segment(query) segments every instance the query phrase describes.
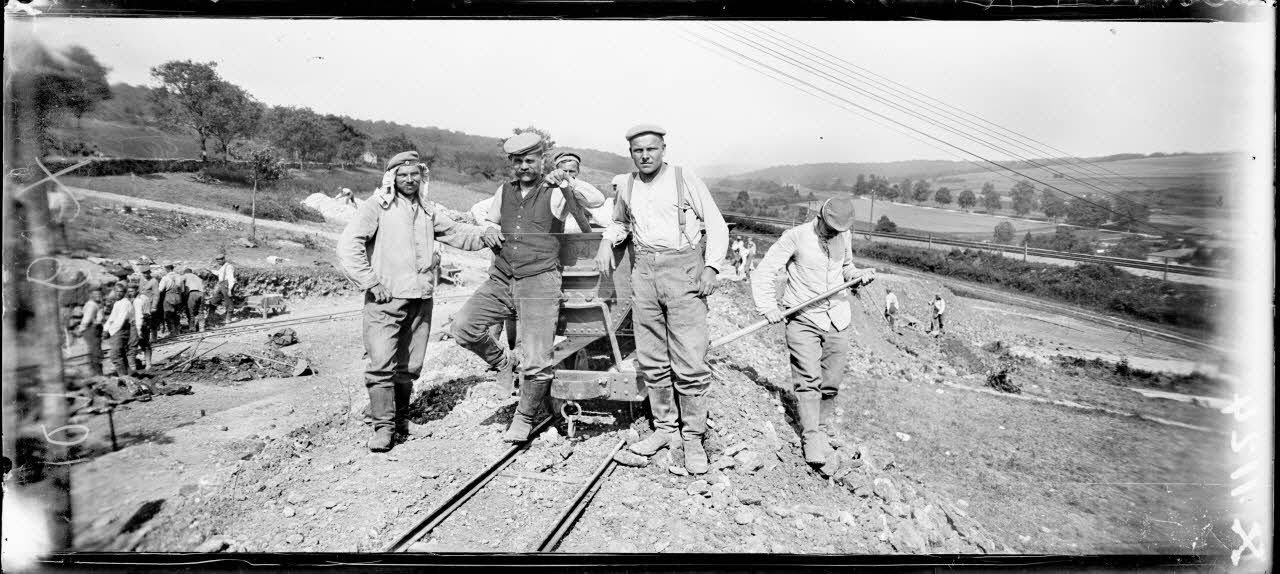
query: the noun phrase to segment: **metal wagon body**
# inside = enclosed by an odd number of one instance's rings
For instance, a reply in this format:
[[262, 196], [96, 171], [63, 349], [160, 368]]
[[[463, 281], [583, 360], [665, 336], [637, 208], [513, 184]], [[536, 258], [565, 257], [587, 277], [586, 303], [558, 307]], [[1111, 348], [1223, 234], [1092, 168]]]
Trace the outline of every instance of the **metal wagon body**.
[[562, 306], [556, 330], [556, 342], [553, 352], [553, 363], [556, 367], [550, 393], [554, 405], [566, 419], [572, 432], [574, 417], [584, 413], [576, 402], [595, 399], [638, 402], [647, 399], [644, 383], [637, 375], [634, 365], [635, 344], [632, 326], [631, 243], [627, 242], [614, 250], [616, 266], [612, 273], [602, 274], [595, 269], [594, 259], [603, 234], [597, 232], [565, 235], [560, 254], [562, 266]]

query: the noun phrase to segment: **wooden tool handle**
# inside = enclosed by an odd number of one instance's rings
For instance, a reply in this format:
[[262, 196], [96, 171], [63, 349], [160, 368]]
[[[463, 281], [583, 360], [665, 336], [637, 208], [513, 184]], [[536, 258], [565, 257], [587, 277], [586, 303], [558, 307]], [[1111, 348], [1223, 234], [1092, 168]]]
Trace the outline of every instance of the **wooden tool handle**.
[[[784, 317], [789, 316], [811, 305], [835, 295], [845, 289], [864, 281], [869, 274], [866, 270], [860, 270], [858, 276], [840, 285], [801, 303], [787, 309], [783, 313]], [[769, 323], [767, 319], [762, 319], [710, 343], [710, 348], [719, 347], [767, 326]]]

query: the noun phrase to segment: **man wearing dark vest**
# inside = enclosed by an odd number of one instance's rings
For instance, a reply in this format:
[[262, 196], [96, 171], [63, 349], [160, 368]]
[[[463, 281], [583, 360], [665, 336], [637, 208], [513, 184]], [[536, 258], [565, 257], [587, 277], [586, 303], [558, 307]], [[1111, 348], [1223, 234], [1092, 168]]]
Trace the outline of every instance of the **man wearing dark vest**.
[[[548, 399], [552, 376], [552, 352], [561, 299], [560, 242], [566, 219], [576, 209], [598, 207], [605, 199], [598, 191], [569, 177], [560, 168], [543, 175], [547, 147], [541, 136], [533, 132], [523, 132], [503, 143], [516, 178], [500, 186], [488, 211], [487, 224], [500, 227], [504, 241], [494, 249], [494, 259], [487, 279], [455, 315], [451, 332], [458, 344], [472, 351], [505, 377], [518, 365], [522, 377], [517, 410], [502, 440], [516, 444], [528, 440], [538, 408]], [[517, 345], [514, 358], [493, 339], [489, 328], [513, 317], [516, 321]]]
[[686, 471], [696, 474], [708, 473], [708, 461], [703, 442], [707, 418], [705, 392], [711, 379], [705, 356], [708, 349], [707, 298], [713, 291], [728, 248], [728, 228], [706, 186], [690, 169], [664, 163], [665, 131], [656, 125], [638, 125], [625, 133], [636, 170], [620, 185], [613, 221], [603, 234], [595, 265], [603, 272], [613, 268], [613, 247], [631, 237], [635, 256], [632, 276], [637, 364], [647, 387], [656, 432], [629, 448], [638, 455], [649, 456], [682, 438]]

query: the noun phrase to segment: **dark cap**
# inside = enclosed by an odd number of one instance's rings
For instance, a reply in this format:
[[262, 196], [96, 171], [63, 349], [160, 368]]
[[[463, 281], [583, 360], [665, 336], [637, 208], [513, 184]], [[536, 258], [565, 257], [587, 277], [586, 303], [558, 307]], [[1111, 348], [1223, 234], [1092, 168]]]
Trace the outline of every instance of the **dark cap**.
[[397, 154], [387, 161], [386, 172], [404, 165], [417, 165], [419, 162], [419, 154], [415, 151], [406, 151]]
[[580, 156], [573, 152], [562, 152], [556, 155], [553, 162], [556, 166], [565, 161], [575, 161], [581, 165], [582, 161]]
[[854, 206], [851, 200], [844, 198], [831, 198], [824, 203], [820, 211], [821, 216], [826, 224], [836, 230], [841, 232], [848, 231], [852, 226], [854, 222]]
[[506, 140], [503, 145], [504, 151], [510, 155], [522, 155], [542, 149], [544, 145], [542, 136], [535, 132], [527, 131], [516, 135]]

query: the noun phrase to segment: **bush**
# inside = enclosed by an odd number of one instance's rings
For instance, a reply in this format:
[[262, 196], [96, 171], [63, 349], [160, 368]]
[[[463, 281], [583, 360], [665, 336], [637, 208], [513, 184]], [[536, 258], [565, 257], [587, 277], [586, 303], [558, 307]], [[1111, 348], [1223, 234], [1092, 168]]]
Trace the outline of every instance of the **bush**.
[[[256, 208], [256, 218], [290, 222], [308, 221], [324, 223], [325, 219], [319, 211], [286, 197], [268, 193], [259, 193]], [[232, 207], [239, 213], [247, 216], [255, 211], [250, 202], [246, 202]]]
[[214, 178], [220, 182], [248, 186], [252, 186], [253, 182], [252, 168], [248, 164], [237, 162], [207, 162], [205, 166], [200, 170], [199, 175], [203, 178]]
[[878, 221], [874, 229], [876, 232], [893, 233], [897, 232], [898, 226], [883, 214]]
[[1004, 286], [1029, 294], [1054, 299], [1097, 310], [1117, 312], [1134, 318], [1206, 332], [1212, 331], [1219, 306], [1216, 294], [1212, 288], [1201, 285], [1171, 282], [1129, 274], [1111, 265], [1085, 264], [1070, 267], [1038, 263], [1027, 263], [983, 251], [954, 249], [946, 253], [925, 249], [879, 243], [859, 243], [854, 246], [855, 254], [955, 278]]

